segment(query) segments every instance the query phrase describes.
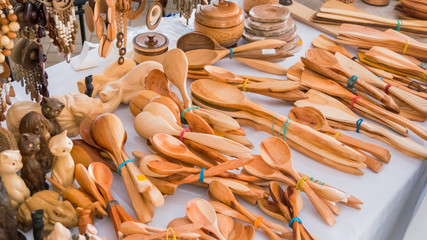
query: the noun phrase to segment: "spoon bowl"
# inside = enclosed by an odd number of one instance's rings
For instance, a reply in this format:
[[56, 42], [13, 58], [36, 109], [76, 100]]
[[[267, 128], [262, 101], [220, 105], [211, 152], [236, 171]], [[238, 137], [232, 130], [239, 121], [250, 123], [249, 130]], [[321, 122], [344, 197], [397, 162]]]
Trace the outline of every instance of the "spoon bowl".
[[214, 80], [231, 83], [242, 83], [246, 80], [240, 77], [239, 77], [233, 73], [232, 72], [220, 67], [210, 65], [206, 65], [205, 67], [204, 65], [204, 70], [208, 73], [210, 77]]
[[192, 222], [196, 223], [201, 223], [204, 229], [214, 234], [217, 238], [221, 240], [225, 240], [224, 235], [223, 237], [218, 228], [217, 220], [217, 216], [215, 210], [209, 202], [203, 199], [199, 198], [194, 198], [187, 203], [186, 212], [187, 216]]

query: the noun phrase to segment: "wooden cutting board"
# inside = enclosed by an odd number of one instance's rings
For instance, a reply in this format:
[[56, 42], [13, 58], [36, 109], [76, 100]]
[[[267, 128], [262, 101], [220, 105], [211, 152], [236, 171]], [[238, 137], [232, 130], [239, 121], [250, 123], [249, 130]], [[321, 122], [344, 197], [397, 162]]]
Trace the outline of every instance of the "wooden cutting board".
[[253, 29], [249, 26], [246, 24], [245, 23], [245, 28], [248, 33], [258, 36], [273, 37], [281, 36], [291, 31], [295, 31], [296, 26], [294, 24], [289, 27], [287, 27], [275, 30], [268, 31], [264, 30], [259, 30]]
[[286, 21], [274, 23], [262, 23], [253, 21], [249, 18], [246, 18], [245, 21], [245, 26], [246, 26], [254, 30], [265, 31], [270, 31], [285, 28], [290, 29], [293, 27], [294, 23], [293, 18], [289, 17]]
[[243, 36], [246, 40], [250, 42], [263, 40], [268, 39], [277, 39], [283, 41], [288, 42], [295, 39], [297, 37], [296, 28], [294, 28], [294, 29], [282, 35], [272, 37], [264, 36], [260, 36], [252, 34], [245, 29], [243, 35]]
[[256, 22], [269, 23], [274, 23], [286, 21], [289, 17], [290, 16], [290, 12], [288, 8], [282, 5], [276, 4], [265, 4], [263, 5], [259, 5], [254, 7], [249, 11], [249, 15], [251, 20]]

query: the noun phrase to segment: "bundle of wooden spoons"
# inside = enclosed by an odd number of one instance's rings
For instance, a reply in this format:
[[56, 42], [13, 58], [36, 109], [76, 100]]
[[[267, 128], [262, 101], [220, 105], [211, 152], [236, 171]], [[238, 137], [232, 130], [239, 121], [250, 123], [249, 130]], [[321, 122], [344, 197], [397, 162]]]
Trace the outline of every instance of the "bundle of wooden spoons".
[[249, 17], [245, 21], [245, 27], [243, 35], [244, 39], [251, 42], [267, 39], [278, 39], [286, 42], [286, 44], [280, 48], [293, 53], [298, 51], [302, 47], [302, 42], [296, 31], [297, 29], [292, 17], [291, 18], [289, 9], [282, 5], [274, 4], [264, 4], [253, 7], [249, 12]]
[[424, 53], [427, 51], [427, 44], [423, 43], [411, 38], [404, 34], [393, 29], [389, 29], [385, 31], [377, 30], [369, 27], [351, 24], [342, 24], [339, 29], [337, 40], [340, 43], [347, 45], [358, 46], [356, 47], [368, 49], [374, 46], [379, 46], [384, 47], [399, 53], [404, 53], [405, 55], [412, 56], [422, 61], [427, 61], [427, 58]]
[[419, 0], [403, 0], [399, 1], [395, 8], [395, 9], [399, 11], [398, 16], [403, 19], [412, 19], [427, 20], [427, 4], [425, 1]]
[[344, 23], [353, 23], [361, 25], [372, 26], [382, 28], [395, 28], [402, 31], [413, 33], [424, 36], [427, 36], [427, 21], [408, 20], [394, 19], [390, 18], [380, 17], [376, 15], [365, 12], [353, 6], [345, 4], [339, 1], [335, 0], [331, 0], [324, 3], [320, 9], [320, 11], [316, 13], [316, 15], [312, 17], [312, 21], [320, 23], [336, 24], [338, 25]]

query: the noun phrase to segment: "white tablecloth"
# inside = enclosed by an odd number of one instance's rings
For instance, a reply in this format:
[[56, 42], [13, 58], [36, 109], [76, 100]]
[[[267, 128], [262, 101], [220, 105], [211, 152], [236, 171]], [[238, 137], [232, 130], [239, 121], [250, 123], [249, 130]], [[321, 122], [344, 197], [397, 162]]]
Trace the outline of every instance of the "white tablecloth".
[[[356, 210], [340, 204], [341, 215], [336, 217], [336, 226], [327, 226], [306, 196], [302, 193], [304, 200], [304, 207], [299, 216], [308, 230], [322, 240], [398, 240], [402, 239], [421, 190], [426, 185], [426, 165], [423, 161], [415, 159], [397, 151], [382, 142], [354, 132], [345, 132], [354, 137], [386, 147], [391, 150], [392, 156], [390, 163], [385, 165], [380, 173], [376, 174], [367, 169], [364, 176], [355, 176], [338, 171], [310, 159], [296, 151], [292, 150], [294, 167], [299, 171], [352, 194], [363, 201], [362, 210]], [[150, 226], [163, 227], [174, 218], [184, 216], [186, 202], [195, 197], [200, 197], [208, 199], [207, 189], [193, 186], [185, 185], [178, 188], [174, 196], [166, 196], [164, 206], [155, 209], [155, 215]], [[100, 67], [78, 72], [73, 71], [70, 65], [64, 62], [58, 64], [47, 69], [49, 76], [49, 88], [52, 95], [66, 94], [72, 92], [77, 92], [76, 81], [90, 74], [99, 74], [114, 59], [100, 60]], [[122, 120], [128, 135], [128, 139], [125, 148], [129, 154], [135, 150], [149, 152], [145, 144], [145, 140], [138, 136], [133, 128], [133, 117], [127, 106], [122, 105], [115, 112]], [[303, 48], [295, 56], [285, 60], [281, 65], [289, 67], [298, 61], [307, 49], [311, 48], [311, 41], [321, 33], [317, 30], [297, 22], [298, 32], [303, 40]], [[249, 99], [285, 116], [293, 104], [253, 94], [247, 92]], [[130, 214], [134, 216], [122, 179], [114, 173], [113, 195]], [[232, 60], [220, 60], [216, 65], [223, 67], [239, 74], [278, 77], [257, 71]], [[115, 238], [114, 230], [108, 217], [101, 220], [95, 219], [95, 225], [99, 231], [99, 235], [111, 239]], [[258, 153], [258, 147], [261, 141], [270, 135], [264, 132], [259, 132], [244, 126], [245, 131], [255, 147], [253, 152]], [[163, 19], [161, 25], [162, 29], [189, 31], [187, 27], [181, 27], [171, 24], [172, 19]], [[256, 214], [275, 221], [255, 207], [241, 200], [242, 203]], [[176, 40], [179, 34], [168, 35], [170, 42], [170, 48], [174, 48]], [[426, 142], [411, 133], [410, 137], [426, 147]], [[261, 231], [257, 231], [256, 239], [266, 239]], [[18, 93], [19, 99], [28, 99], [22, 93]], [[138, 32], [147, 31], [139, 28]], [[96, 50], [89, 54], [97, 54]], [[73, 229], [73, 233], [77, 233], [77, 229]], [[427, 128], [426, 123], [421, 124]], [[27, 236], [33, 234], [29, 232]]]

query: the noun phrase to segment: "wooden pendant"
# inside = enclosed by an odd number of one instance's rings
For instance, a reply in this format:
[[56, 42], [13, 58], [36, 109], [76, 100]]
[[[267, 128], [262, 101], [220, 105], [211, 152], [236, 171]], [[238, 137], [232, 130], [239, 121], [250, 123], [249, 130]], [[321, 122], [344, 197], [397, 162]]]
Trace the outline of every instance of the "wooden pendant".
[[162, 16], [162, 11], [163, 9], [161, 3], [157, 1], [155, 1], [147, 12], [146, 20], [146, 24], [147, 26], [150, 30], [154, 30], [160, 23]]

